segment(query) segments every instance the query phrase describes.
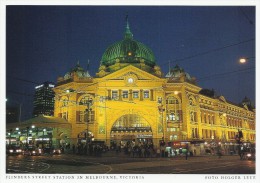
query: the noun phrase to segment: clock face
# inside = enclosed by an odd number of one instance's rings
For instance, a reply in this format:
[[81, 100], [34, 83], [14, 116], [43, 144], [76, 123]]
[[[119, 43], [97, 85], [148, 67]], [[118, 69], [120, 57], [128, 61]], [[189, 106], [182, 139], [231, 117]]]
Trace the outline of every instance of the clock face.
[[128, 78], [127, 82], [128, 80], [128, 83], [133, 83], [134, 81], [134, 79], [132, 78]]

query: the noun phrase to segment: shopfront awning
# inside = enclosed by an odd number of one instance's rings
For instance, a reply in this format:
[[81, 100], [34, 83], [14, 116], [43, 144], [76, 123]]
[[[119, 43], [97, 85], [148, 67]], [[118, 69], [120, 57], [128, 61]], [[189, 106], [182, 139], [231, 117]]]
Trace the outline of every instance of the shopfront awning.
[[58, 127], [71, 128], [71, 124], [66, 120], [62, 118], [50, 116], [41, 115], [36, 117], [35, 117], [20, 123], [15, 123], [7, 124], [6, 128], [7, 130], [12, 129], [14, 129], [18, 127], [21, 128], [31, 127], [33, 125], [37, 127], [49, 127], [56, 128]]

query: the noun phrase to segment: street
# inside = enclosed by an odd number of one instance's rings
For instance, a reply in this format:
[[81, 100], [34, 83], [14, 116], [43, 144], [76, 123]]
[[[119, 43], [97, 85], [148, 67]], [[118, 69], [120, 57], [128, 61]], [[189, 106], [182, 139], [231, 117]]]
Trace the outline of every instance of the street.
[[220, 158], [211, 155], [203, 156], [196, 156], [190, 157], [186, 160], [184, 156], [167, 158], [133, 158], [123, 154], [118, 155], [113, 152], [109, 152], [100, 157], [70, 154], [34, 156], [25, 156], [21, 155], [15, 156], [6, 156], [6, 173], [26, 173], [31, 174], [35, 173], [46, 174], [255, 174], [255, 161], [245, 160], [240, 160], [239, 155], [227, 156], [223, 156]]

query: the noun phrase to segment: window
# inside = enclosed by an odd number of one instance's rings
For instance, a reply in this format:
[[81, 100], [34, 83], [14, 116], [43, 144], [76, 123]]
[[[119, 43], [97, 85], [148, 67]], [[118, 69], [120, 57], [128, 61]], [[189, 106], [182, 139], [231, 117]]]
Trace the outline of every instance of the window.
[[[88, 123], [93, 123], [95, 119], [95, 111], [91, 110], [90, 112], [85, 112], [87, 113], [83, 116], [85, 117], [84, 121]], [[90, 114], [90, 118], [89, 116]]]
[[208, 123], [211, 124], [211, 117], [212, 116], [208, 115]]
[[83, 104], [88, 104], [89, 102], [92, 103], [93, 101], [93, 99], [91, 97], [87, 96], [83, 97], [80, 101], [80, 104], [85, 105]]
[[112, 91], [112, 99], [117, 100], [118, 98], [118, 91]]
[[139, 98], [139, 92], [137, 91], [133, 91], [133, 98]]
[[192, 138], [198, 138], [198, 129], [196, 128], [192, 128]]
[[174, 113], [176, 112], [171, 112], [168, 116], [169, 121], [179, 121], [179, 116], [178, 112]]
[[62, 101], [62, 107], [64, 107], [68, 106], [68, 101], [69, 100], [65, 99], [63, 100]]
[[149, 98], [149, 92], [150, 91], [146, 90], [144, 92], [144, 98]]
[[132, 114], [128, 114], [124, 115], [117, 119], [113, 126], [113, 128], [119, 128], [123, 127], [127, 128], [132, 127], [130, 128], [145, 127], [149, 127], [150, 129], [150, 126], [148, 122], [143, 118], [138, 115]]
[[174, 140], [178, 140], [178, 136], [176, 135], [170, 135], [170, 140], [173, 141]]
[[79, 122], [84, 122], [84, 113], [85, 112], [81, 111], [79, 113]]
[[196, 122], [196, 112], [192, 111], [190, 113], [190, 119], [192, 122]]
[[192, 106], [196, 105], [195, 104], [194, 100], [191, 98], [189, 98], [189, 104]]
[[123, 91], [123, 98], [128, 98], [128, 91]]
[[167, 104], [178, 104], [179, 103], [177, 99], [176, 98], [171, 96], [172, 97], [168, 97], [167, 102], [166, 100]]
[[211, 118], [212, 124], [215, 124], [215, 119], [213, 115], [212, 116]]
[[221, 134], [222, 139], [226, 139], [225, 131], [222, 131], [222, 136]]
[[158, 104], [162, 104], [162, 97], [158, 97]]
[[167, 132], [178, 132], [179, 130], [179, 128], [167, 128]]

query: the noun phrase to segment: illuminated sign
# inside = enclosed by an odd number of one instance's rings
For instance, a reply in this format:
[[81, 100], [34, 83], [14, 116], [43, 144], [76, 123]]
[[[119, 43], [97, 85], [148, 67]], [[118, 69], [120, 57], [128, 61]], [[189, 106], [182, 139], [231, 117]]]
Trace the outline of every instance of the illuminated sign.
[[49, 87], [53, 88], [55, 86], [53, 84], [49, 84]]
[[38, 141], [47, 141], [51, 139], [48, 138], [38, 138], [34, 140]]
[[36, 86], [35, 89], [37, 89], [43, 87], [43, 83], [42, 85]]

